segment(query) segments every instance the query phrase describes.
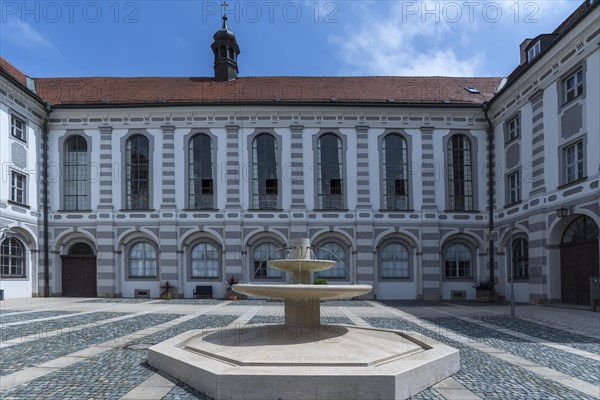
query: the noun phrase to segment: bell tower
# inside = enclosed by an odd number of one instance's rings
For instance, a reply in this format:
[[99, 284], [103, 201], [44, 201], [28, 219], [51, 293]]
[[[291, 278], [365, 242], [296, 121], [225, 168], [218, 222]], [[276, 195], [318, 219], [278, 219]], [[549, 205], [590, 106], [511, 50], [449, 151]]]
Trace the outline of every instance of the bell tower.
[[214, 56], [214, 64], [215, 80], [219, 82], [235, 80], [238, 76], [238, 72], [237, 58], [240, 52], [234, 33], [229, 30], [227, 24], [226, 8], [228, 4], [224, 1], [222, 5], [224, 10], [222, 19], [223, 19], [221, 30], [219, 30], [213, 35], [214, 41], [211, 46]]

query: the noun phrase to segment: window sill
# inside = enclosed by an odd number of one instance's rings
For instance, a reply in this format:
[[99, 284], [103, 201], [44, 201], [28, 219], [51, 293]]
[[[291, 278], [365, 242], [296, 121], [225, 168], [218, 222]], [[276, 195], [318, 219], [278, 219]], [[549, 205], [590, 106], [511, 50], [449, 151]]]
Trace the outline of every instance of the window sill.
[[562, 190], [569, 187], [574, 186], [581, 183], [586, 181], [588, 178], [589, 177], [585, 176], [581, 178], [567, 183], [565, 183], [557, 187], [558, 190]]
[[580, 94], [576, 97], [575, 97], [572, 99], [560, 105], [562, 106], [559, 107], [564, 108], [569, 105], [574, 103], [577, 100], [581, 98], [582, 98], [583, 93], [581, 94]]
[[314, 209], [311, 211], [316, 212], [349, 212], [349, 209]]
[[262, 209], [248, 209], [245, 211], [250, 212], [282, 212], [285, 210], [281, 209], [277, 208], [278, 209], [272, 208], [266, 208]]
[[158, 277], [155, 276], [151, 277], [144, 277], [134, 276], [130, 276], [126, 279], [129, 280], [148, 281], [153, 281], [158, 280]]
[[192, 282], [221, 282], [221, 277], [189, 277], [189, 281]]
[[443, 282], [447, 282], [466, 283], [473, 283], [475, 282], [474, 278], [461, 277], [457, 278], [449, 277], [444, 277], [443, 280]]
[[[523, 278], [513, 278], [513, 283], [529, 283], [529, 278], [527, 277]], [[507, 282], [510, 284], [510, 277]]]
[[412, 277], [403, 277], [385, 278], [383, 277], [379, 279], [379, 282], [411, 282], [413, 281]]
[[55, 212], [60, 213], [90, 213], [94, 211], [90, 209], [74, 210], [66, 210], [62, 209], [64, 210], [58, 210]]
[[478, 210], [447, 210], [449, 209], [442, 211], [445, 213], [450, 213], [469, 214], [479, 214], [482, 212]]
[[1, 279], [16, 280], [26, 280], [28, 279], [26, 275], [1, 275], [0, 277]]
[[513, 143], [514, 142], [518, 141], [520, 138], [520, 134], [515, 137], [505, 142], [505, 145], [508, 145]]
[[7, 203], [24, 208], [29, 209], [31, 207], [25, 204], [14, 201], [9, 199], [8, 201], [7, 199]]
[[12, 138], [23, 144], [27, 144], [27, 140], [23, 139], [20, 138], [12, 134], [11, 133], [11, 138]]
[[518, 200], [518, 201], [513, 202], [509, 204], [506, 204], [504, 207], [504, 209], [507, 209], [518, 205], [522, 203], [522, 200]]
[[120, 209], [119, 212], [154, 212], [157, 210], [153, 209]]
[[402, 212], [407, 213], [416, 211], [413, 209], [380, 209], [377, 211], [382, 212]]
[[202, 212], [200, 211], [209, 212], [217, 212], [220, 210], [218, 209], [212, 208], [208, 208], [192, 209], [186, 208], [188, 209], [183, 209], [180, 211], [187, 212]]

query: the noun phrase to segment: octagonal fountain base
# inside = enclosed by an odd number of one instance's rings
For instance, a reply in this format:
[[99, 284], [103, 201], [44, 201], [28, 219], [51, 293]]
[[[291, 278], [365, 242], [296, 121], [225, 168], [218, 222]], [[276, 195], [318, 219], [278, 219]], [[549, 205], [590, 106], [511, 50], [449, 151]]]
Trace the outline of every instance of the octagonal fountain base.
[[457, 372], [459, 368], [459, 354], [458, 350], [414, 333], [344, 326], [319, 325], [311, 329], [302, 329], [296, 325], [263, 325], [224, 330], [191, 331], [149, 348], [148, 359], [150, 365], [184, 382], [199, 391], [215, 399], [274, 399], [405, 399], [433, 385]]

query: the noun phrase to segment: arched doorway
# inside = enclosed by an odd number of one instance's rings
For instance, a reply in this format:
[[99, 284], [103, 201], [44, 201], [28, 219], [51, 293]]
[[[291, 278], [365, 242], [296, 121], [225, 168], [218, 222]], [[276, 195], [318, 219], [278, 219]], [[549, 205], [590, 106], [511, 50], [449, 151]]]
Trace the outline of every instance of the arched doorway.
[[97, 297], [96, 257], [92, 248], [87, 243], [76, 243], [70, 247], [67, 255], [62, 255], [62, 295], [68, 297]]
[[599, 275], [599, 247], [598, 243], [599, 229], [594, 220], [587, 216], [581, 215], [572, 221], [564, 231], [561, 243], [561, 293], [562, 303], [583, 304], [590, 304], [589, 277]]

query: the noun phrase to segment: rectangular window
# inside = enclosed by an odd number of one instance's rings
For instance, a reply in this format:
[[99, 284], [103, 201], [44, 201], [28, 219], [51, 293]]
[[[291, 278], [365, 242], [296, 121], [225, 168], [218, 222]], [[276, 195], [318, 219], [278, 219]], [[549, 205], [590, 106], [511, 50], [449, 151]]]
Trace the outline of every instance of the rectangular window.
[[22, 141], [26, 142], [25, 127], [25, 122], [19, 118], [13, 115], [11, 117], [11, 135], [16, 138]]
[[565, 170], [565, 183], [573, 182], [584, 178], [583, 141], [579, 141], [563, 149], [563, 151]]
[[516, 171], [507, 176], [507, 187], [508, 191], [507, 204], [512, 204], [521, 201], [520, 171]]
[[11, 200], [17, 203], [26, 204], [26, 175], [18, 173], [13, 170], [11, 177]]
[[584, 89], [583, 82], [583, 70], [580, 68], [574, 73], [570, 75], [565, 79], [563, 81], [564, 92], [564, 96], [563, 103], [567, 103], [574, 99], [583, 94]]
[[520, 135], [520, 118], [521, 117], [517, 116], [507, 122], [507, 128], [508, 132], [507, 137], [507, 141], [510, 141], [515, 139], [519, 137]]
[[541, 45], [540, 41], [539, 41], [535, 43], [535, 45], [531, 48], [529, 49], [528, 54], [528, 62], [531, 62], [541, 51]]

